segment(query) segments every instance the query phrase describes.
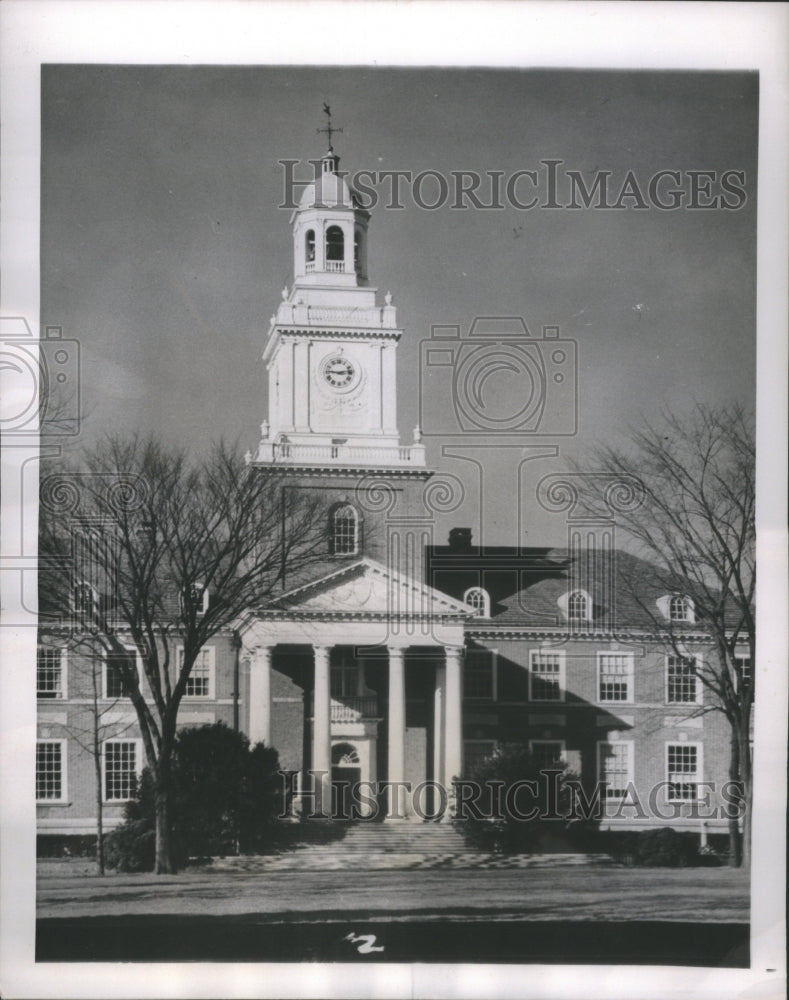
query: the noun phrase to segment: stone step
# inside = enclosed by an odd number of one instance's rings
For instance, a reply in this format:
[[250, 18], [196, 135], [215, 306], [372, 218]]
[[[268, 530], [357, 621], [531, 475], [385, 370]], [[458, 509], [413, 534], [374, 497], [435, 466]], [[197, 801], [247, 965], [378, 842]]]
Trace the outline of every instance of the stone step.
[[446, 869], [485, 870], [596, 866], [616, 864], [609, 856], [597, 854], [523, 855], [503, 855], [478, 852], [448, 853], [366, 853], [349, 856], [340, 852], [325, 855], [311, 851], [297, 851], [276, 856], [236, 857], [215, 860], [209, 867], [216, 870], [244, 872], [248, 874], [289, 871], [344, 871], [410, 869]]

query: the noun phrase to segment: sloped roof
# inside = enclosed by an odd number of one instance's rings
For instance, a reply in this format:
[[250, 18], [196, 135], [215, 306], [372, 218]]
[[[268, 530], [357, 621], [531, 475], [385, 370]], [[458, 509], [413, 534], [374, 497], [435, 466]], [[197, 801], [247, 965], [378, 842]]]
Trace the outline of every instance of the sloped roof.
[[[585, 552], [580, 562], [574, 560], [569, 550], [557, 548], [545, 554], [552, 560], [567, 567], [562, 575], [537, 576], [523, 588], [499, 600], [491, 615], [492, 622], [498, 626], [547, 628], [566, 626], [566, 619], [558, 603], [562, 596], [575, 589], [585, 591], [592, 599], [592, 614], [591, 627], [616, 627], [652, 631], [661, 618], [656, 601], [677, 590], [668, 590], [658, 568], [648, 562], [622, 550], [616, 550], [604, 557], [598, 552]], [[689, 582], [685, 591], [691, 595], [694, 589]], [[732, 609], [731, 618], [734, 623], [736, 612]]]

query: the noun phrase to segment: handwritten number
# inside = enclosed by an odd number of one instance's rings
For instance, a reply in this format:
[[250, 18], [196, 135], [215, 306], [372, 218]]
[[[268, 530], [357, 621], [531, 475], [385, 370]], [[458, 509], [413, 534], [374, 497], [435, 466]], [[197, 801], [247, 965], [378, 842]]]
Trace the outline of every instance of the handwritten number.
[[384, 946], [375, 946], [376, 939], [376, 935], [370, 934], [365, 934], [357, 935], [351, 932], [343, 939], [357, 945], [357, 950], [359, 954], [367, 954], [384, 951]]

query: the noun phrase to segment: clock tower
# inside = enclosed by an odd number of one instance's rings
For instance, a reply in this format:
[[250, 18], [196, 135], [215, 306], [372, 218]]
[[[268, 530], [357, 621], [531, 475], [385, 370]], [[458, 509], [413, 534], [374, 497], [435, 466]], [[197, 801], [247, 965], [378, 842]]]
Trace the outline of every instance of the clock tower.
[[263, 357], [268, 373], [269, 419], [262, 424], [262, 436], [252, 464], [348, 469], [425, 469], [425, 450], [417, 427], [412, 445], [401, 445], [396, 421], [396, 351], [402, 332], [398, 327], [395, 307], [388, 291], [380, 305], [367, 277], [367, 244], [369, 215], [338, 170], [339, 158], [330, 146], [321, 161], [321, 174], [307, 186], [292, 217], [294, 284], [282, 290], [282, 300], [271, 322]]

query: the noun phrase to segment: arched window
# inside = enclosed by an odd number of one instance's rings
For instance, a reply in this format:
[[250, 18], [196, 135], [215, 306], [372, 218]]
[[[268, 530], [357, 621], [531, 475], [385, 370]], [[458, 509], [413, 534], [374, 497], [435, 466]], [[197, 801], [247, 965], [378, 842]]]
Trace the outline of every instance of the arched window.
[[331, 515], [330, 528], [330, 551], [336, 555], [352, 555], [357, 553], [359, 548], [359, 521], [357, 512], [351, 504], [342, 504], [334, 509]]
[[688, 600], [682, 596], [672, 596], [669, 607], [669, 617], [671, 622], [688, 622], [692, 621], [692, 617], [690, 613], [690, 608]]
[[487, 591], [480, 587], [472, 587], [465, 592], [464, 597], [464, 602], [474, 608], [477, 616], [489, 617], [490, 611], [490, 600]]
[[588, 600], [586, 595], [580, 591], [574, 591], [569, 595], [567, 607], [567, 616], [569, 621], [584, 621], [588, 620], [589, 616]]
[[315, 234], [314, 230], [311, 229], [306, 232], [305, 244], [306, 262], [310, 263], [315, 261], [315, 253], [316, 249]]
[[341, 743], [332, 747], [331, 756], [333, 766], [357, 766], [360, 762], [358, 751], [354, 746], [348, 743]]
[[340, 262], [344, 261], [344, 235], [342, 229], [338, 226], [330, 226], [326, 232], [326, 262]]
[[182, 616], [188, 616], [190, 609], [193, 609], [196, 616], [200, 617], [208, 610], [209, 600], [209, 593], [208, 588], [201, 583], [194, 583], [189, 587], [188, 596], [189, 600], [185, 592], [180, 595], [181, 612]]

